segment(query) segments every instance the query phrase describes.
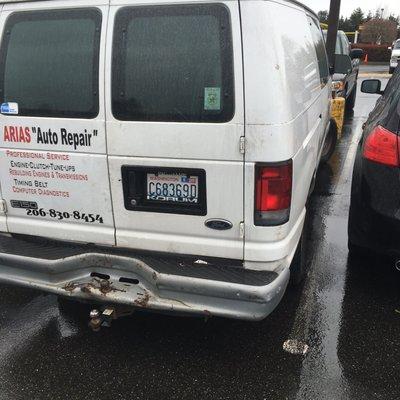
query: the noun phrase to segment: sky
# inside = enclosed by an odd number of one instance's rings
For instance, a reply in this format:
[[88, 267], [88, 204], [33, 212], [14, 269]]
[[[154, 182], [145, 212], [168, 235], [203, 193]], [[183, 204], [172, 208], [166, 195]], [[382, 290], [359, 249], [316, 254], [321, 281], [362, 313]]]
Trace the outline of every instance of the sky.
[[[369, 10], [375, 11], [378, 7], [380, 9], [385, 8], [385, 14], [389, 16], [390, 12], [400, 16], [400, 0], [341, 0], [341, 15], [345, 16], [349, 16], [355, 8], [359, 7], [367, 14]], [[323, 10], [329, 10], [330, 0], [301, 0], [301, 2], [308, 6], [316, 12]]]

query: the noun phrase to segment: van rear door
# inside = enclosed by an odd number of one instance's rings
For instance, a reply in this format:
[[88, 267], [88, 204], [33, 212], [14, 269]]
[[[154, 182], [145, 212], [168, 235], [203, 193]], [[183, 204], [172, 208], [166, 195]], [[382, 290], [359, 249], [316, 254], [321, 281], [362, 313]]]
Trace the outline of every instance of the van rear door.
[[5, 5], [1, 15], [1, 26], [5, 26], [1, 43], [0, 66], [0, 93], [1, 101], [0, 130], [0, 171], [2, 195], [7, 205], [7, 223], [9, 232], [69, 240], [114, 245], [115, 237], [107, 164], [104, 109], [104, 54], [100, 44], [104, 40], [108, 9], [103, 1], [90, 1], [90, 7], [83, 7], [81, 1], [68, 1], [68, 8], [60, 7], [61, 3], [39, 2]]
[[243, 259], [243, 239], [240, 225], [243, 221], [243, 155], [239, 148], [244, 132], [242, 57], [238, 2], [200, 3], [179, 2], [179, 5], [167, 5], [165, 1], [148, 2], [139, 6], [137, 1], [122, 1], [111, 1], [107, 57], [111, 69], [107, 98], [110, 102], [107, 112], [107, 134], [111, 187], [116, 229], [117, 246], [174, 253]]

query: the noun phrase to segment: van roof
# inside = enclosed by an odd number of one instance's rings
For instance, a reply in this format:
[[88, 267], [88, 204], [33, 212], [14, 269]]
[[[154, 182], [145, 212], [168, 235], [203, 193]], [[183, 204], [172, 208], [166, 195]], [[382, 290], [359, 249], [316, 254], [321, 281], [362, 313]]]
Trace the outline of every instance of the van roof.
[[[309, 12], [313, 14], [314, 16], [318, 17], [317, 13], [307, 6], [302, 3], [301, 1], [295, 0], [283, 0], [290, 3], [293, 3], [305, 9]], [[51, 1], [49, 0], [0, 0], [0, 4], [15, 3], [31, 2], [38, 1]]]
[[318, 14], [313, 10], [309, 7], [304, 4], [300, 1], [296, 0], [285, 0], [287, 1], [295, 4], [305, 9], [316, 17], [318, 18]]
[[0, 4], [17, 3], [27, 2], [38, 1], [45, 1], [43, 0], [0, 0]]
[[[14, 3], [21, 2], [36, 1], [34, 0], [0, 0], [0, 4]], [[35, 0], [37, 1], [39, 0]]]

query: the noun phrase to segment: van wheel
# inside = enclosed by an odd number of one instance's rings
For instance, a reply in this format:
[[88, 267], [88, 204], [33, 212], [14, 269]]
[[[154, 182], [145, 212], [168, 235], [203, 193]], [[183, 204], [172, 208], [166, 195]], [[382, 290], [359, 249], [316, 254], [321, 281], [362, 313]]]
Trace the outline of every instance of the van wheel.
[[304, 229], [295, 253], [294, 257], [290, 266], [290, 278], [289, 285], [294, 288], [300, 285], [303, 281], [306, 275], [306, 274], [305, 243], [306, 239], [305, 238]]
[[353, 110], [355, 106], [357, 93], [357, 84], [355, 84], [352, 91], [350, 95], [346, 101], [346, 110], [349, 111]]
[[337, 141], [337, 126], [335, 121], [331, 119], [331, 124], [327, 135], [325, 139], [324, 145], [322, 151], [321, 157], [321, 161], [322, 163], [326, 163], [329, 161], [335, 150]]

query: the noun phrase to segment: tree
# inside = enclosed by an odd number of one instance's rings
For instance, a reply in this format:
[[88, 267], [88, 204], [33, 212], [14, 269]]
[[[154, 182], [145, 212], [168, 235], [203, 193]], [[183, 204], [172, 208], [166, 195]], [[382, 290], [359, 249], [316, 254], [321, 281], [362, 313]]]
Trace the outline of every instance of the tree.
[[395, 25], [400, 25], [400, 16], [397, 16], [397, 17], [393, 14], [392, 14], [387, 18], [391, 21], [395, 23], [397, 24]]
[[339, 30], [343, 30], [345, 32], [353, 32], [354, 30], [350, 21], [347, 17], [345, 20], [343, 16], [341, 16], [339, 20]]
[[354, 10], [350, 16], [349, 20], [351, 25], [351, 31], [355, 31], [359, 29], [359, 28], [365, 21], [365, 17], [364, 13], [361, 8], [358, 8]]
[[394, 14], [391, 14], [388, 18], [388, 19], [396, 24], [397, 28], [397, 38], [400, 38], [400, 15], [396, 17]]
[[383, 17], [384, 9], [382, 8], [377, 8], [374, 15], [374, 19], [384, 18]]
[[328, 23], [329, 13], [327, 10], [321, 10], [323, 11], [319, 11], [318, 14], [319, 21], [322, 23], [326, 23], [326, 24]]
[[365, 23], [362, 33], [362, 41], [367, 43], [378, 44], [391, 44], [395, 39], [397, 35], [397, 24], [394, 22], [387, 19], [378, 18], [374, 18], [369, 21]]

